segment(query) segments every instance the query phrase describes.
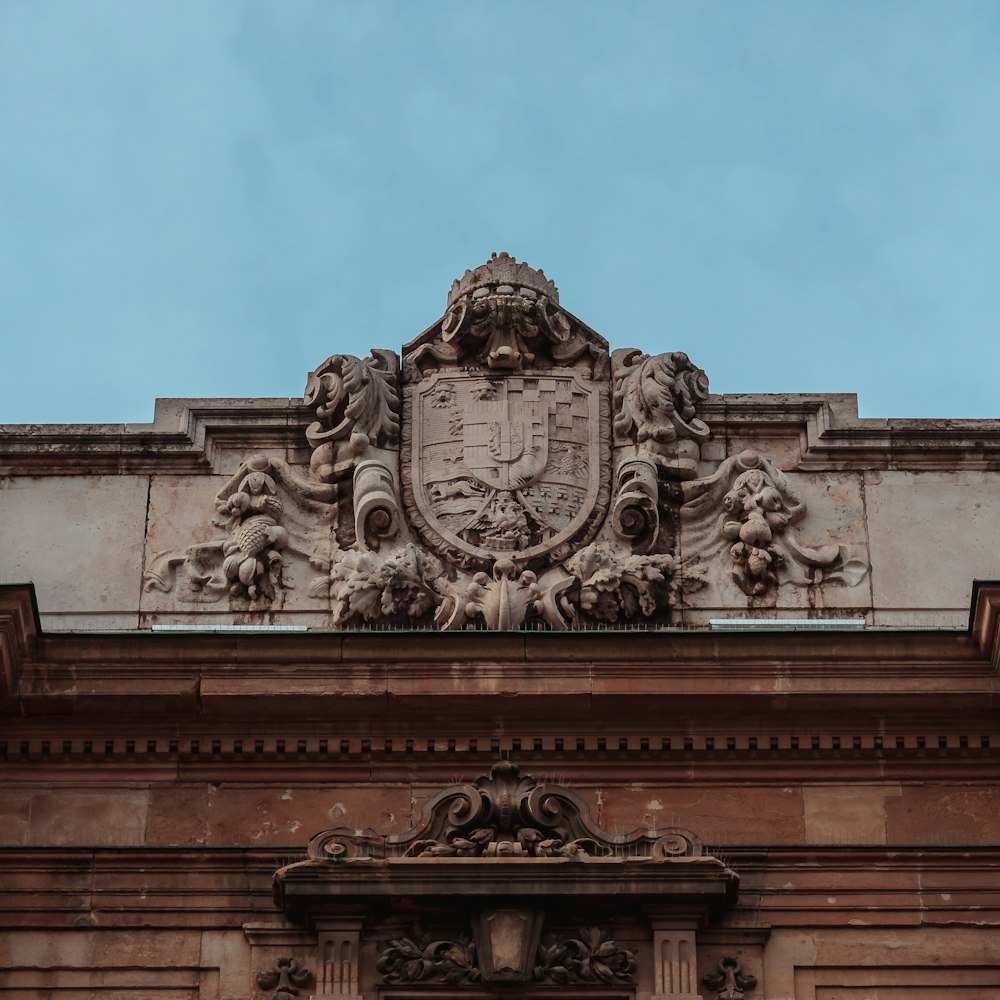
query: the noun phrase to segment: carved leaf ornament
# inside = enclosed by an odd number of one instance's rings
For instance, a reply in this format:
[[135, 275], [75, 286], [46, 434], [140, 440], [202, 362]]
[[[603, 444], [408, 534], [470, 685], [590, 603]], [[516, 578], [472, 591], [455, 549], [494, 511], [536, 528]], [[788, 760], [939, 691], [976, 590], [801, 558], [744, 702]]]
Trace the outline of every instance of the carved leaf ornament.
[[[761, 455], [746, 450], [705, 473], [700, 447], [712, 432], [698, 411], [708, 398], [708, 377], [680, 350], [651, 356], [630, 348], [609, 354], [606, 340], [560, 306], [557, 287], [545, 274], [503, 252], [457, 279], [448, 295], [445, 314], [397, 354], [374, 349], [368, 358], [334, 354], [308, 375], [304, 401], [313, 418], [304, 431], [311, 453], [308, 474], [275, 455], [250, 455], [215, 498], [214, 536], [154, 555], [143, 576], [144, 590], [179, 604], [228, 602], [233, 611], [280, 609], [302, 570], [313, 574], [299, 593], [328, 611], [331, 626], [509, 630], [532, 628], [556, 630], [637, 622], [676, 625], [680, 596], [722, 584], [708, 569], [723, 564], [750, 602], [774, 598], [782, 583], [856, 585], [868, 571], [867, 561], [834, 541], [812, 548], [799, 543], [795, 530], [807, 510], [788, 478]], [[685, 556], [679, 552], [680, 525], [685, 529]]]
[[534, 980], [541, 982], [549, 981], [558, 985], [581, 983], [628, 984], [633, 983], [636, 969], [635, 952], [611, 939], [607, 932], [597, 927], [582, 927], [577, 936], [561, 936], [551, 932], [544, 936], [538, 950], [537, 963], [534, 969]]

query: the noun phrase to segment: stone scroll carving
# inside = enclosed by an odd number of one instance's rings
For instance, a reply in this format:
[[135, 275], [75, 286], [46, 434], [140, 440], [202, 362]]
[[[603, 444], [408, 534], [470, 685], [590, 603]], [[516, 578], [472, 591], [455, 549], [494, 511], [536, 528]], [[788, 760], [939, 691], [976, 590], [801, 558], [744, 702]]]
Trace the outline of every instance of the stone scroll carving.
[[635, 831], [627, 836], [610, 834], [595, 823], [585, 802], [567, 787], [538, 781], [533, 775], [522, 775], [518, 764], [503, 760], [472, 783], [448, 786], [428, 801], [417, 826], [403, 834], [383, 836], [371, 830], [357, 831], [340, 827], [314, 836], [309, 846], [309, 858], [331, 861], [390, 857], [454, 859], [502, 857], [592, 859], [616, 855], [637, 858], [702, 857], [701, 842], [690, 832], [672, 828], [655, 832]]
[[333, 355], [308, 376], [304, 400], [314, 408], [317, 418], [306, 430], [306, 439], [313, 450], [310, 462], [311, 474], [320, 481], [339, 484], [341, 490], [352, 497], [353, 517], [340, 527], [338, 534], [348, 541], [357, 540], [362, 548], [378, 550], [383, 542], [399, 534], [402, 520], [398, 501], [400, 408], [398, 360], [393, 352], [373, 349], [370, 358], [360, 359], [351, 355]]
[[806, 509], [786, 476], [752, 450], [710, 466], [701, 456], [711, 433], [705, 418], [709, 379], [683, 351], [649, 355], [630, 348], [609, 353], [607, 341], [562, 307], [555, 284], [542, 273], [502, 252], [455, 281], [443, 316], [396, 354], [374, 349], [368, 357], [332, 355], [308, 375], [304, 401], [310, 412], [303, 436], [311, 451], [308, 470], [271, 455], [249, 456], [216, 496], [208, 540], [179, 540], [178, 549], [155, 553], [144, 572], [144, 590], [183, 605], [227, 602], [232, 610], [314, 610], [334, 628], [371, 627], [506, 630], [679, 625], [690, 593], [729, 586], [728, 574], [751, 601], [775, 601], [779, 585], [854, 584], [867, 573], [867, 561], [837, 542], [808, 547], [795, 534]]
[[868, 573], [868, 563], [839, 543], [829, 543], [813, 549], [799, 541], [795, 526], [806, 516], [806, 506], [784, 474], [758, 453], [748, 450], [725, 460], [711, 477], [684, 484], [685, 503], [681, 513], [693, 527], [692, 537], [705, 557], [714, 552], [730, 561], [733, 578], [747, 596], [758, 598], [777, 588], [782, 579], [798, 586], [810, 586], [823, 581], [854, 586]]

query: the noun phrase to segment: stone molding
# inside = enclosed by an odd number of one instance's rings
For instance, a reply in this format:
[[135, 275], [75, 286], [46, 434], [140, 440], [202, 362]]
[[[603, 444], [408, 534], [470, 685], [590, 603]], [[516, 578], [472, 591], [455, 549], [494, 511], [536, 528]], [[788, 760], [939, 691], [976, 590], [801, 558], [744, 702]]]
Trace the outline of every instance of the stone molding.
[[[0, 475], [171, 474], [230, 471], [231, 456], [271, 451], [299, 455], [306, 464], [310, 454], [303, 435], [313, 416], [302, 399], [158, 399], [153, 421], [147, 424], [92, 424], [0, 425]], [[955, 471], [995, 470], [1000, 459], [1000, 420], [949, 420], [858, 417], [855, 394], [709, 394], [698, 413], [714, 434], [804, 437], [803, 451], [796, 468], [800, 471], [932, 470]]]

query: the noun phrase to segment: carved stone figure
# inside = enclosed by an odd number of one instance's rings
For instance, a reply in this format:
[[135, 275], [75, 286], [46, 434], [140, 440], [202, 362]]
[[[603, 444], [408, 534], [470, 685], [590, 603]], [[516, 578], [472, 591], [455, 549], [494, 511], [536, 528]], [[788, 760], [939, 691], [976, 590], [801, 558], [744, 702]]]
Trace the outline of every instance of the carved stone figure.
[[814, 549], [799, 543], [793, 526], [805, 517], [806, 506], [783, 474], [757, 452], [747, 450], [724, 461], [711, 477], [684, 484], [685, 503], [681, 512], [695, 528], [692, 537], [706, 558], [709, 551], [726, 548], [736, 582], [748, 596], [759, 597], [777, 588], [782, 577], [799, 586], [809, 586], [823, 581], [854, 586], [867, 574], [867, 562], [850, 554], [844, 546], [834, 542]]

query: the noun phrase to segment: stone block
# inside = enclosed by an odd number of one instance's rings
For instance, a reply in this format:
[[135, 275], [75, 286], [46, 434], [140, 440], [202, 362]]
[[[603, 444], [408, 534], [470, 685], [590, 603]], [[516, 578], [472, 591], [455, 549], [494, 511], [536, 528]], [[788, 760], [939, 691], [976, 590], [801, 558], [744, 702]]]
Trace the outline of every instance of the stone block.
[[149, 792], [145, 789], [131, 789], [109, 788], [91, 791], [58, 788], [35, 793], [31, 803], [30, 833], [31, 843], [55, 846], [142, 846], [147, 818]]
[[34, 793], [32, 789], [19, 788], [15, 786], [6, 788], [0, 799], [0, 846], [16, 846], [28, 843], [30, 825], [31, 803]]
[[[890, 471], [865, 473], [865, 495], [872, 560], [872, 583], [878, 624], [909, 624], [915, 612], [925, 609], [930, 612], [953, 611], [957, 628], [967, 623], [972, 580], [1000, 578], [1000, 474], [983, 472], [905, 472]], [[894, 620], [899, 613], [909, 616], [906, 622]]]
[[212, 846], [233, 845], [254, 846], [275, 845], [304, 847], [311, 836], [325, 829], [341, 826], [372, 827], [380, 832], [400, 832], [411, 827], [410, 791], [408, 786], [341, 785], [332, 783], [324, 786], [285, 785], [251, 786], [222, 785], [210, 786], [207, 815], [207, 843]]
[[597, 815], [601, 826], [610, 831], [628, 832], [636, 828], [679, 826], [694, 832], [707, 847], [733, 845], [803, 843], [805, 835], [802, 792], [798, 787], [784, 787], [723, 785], [699, 788], [676, 786], [631, 784], [623, 786], [604, 786], [599, 790]]
[[[59, 614], [86, 615], [97, 628], [101, 619], [110, 617], [114, 622], [109, 627], [118, 627], [123, 615], [131, 615], [129, 627], [135, 627], [135, 614], [138, 609], [148, 486], [148, 478], [140, 476], [71, 476], [10, 478], [0, 490], [0, 522], [3, 526], [4, 543], [0, 558], [0, 582], [34, 582], [40, 612], [47, 616]], [[59, 627], [55, 618], [47, 617], [48, 627]]]
[[145, 840], [147, 846], [177, 846], [202, 845], [206, 842], [208, 805], [210, 793], [208, 784], [195, 784], [151, 788]]
[[1000, 838], [1000, 788], [990, 785], [957, 786], [927, 784], [923, 785], [904, 785], [898, 798], [886, 801], [887, 840], [888, 844], [985, 845], [996, 844]]
[[886, 800], [901, 795], [899, 785], [834, 785], [804, 786], [803, 797], [806, 842], [814, 844], [886, 844]]

